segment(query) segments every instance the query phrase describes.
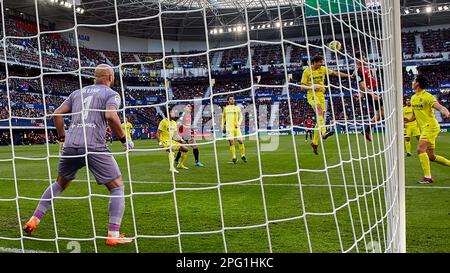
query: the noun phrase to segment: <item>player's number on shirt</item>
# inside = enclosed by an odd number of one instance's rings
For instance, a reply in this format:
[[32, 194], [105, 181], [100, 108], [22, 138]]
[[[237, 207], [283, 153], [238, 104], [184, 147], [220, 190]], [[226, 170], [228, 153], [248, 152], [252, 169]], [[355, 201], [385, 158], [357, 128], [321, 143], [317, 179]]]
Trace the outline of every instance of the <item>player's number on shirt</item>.
[[83, 112], [84, 114], [84, 120], [87, 120], [88, 116], [90, 112], [91, 111], [89, 111], [93, 101], [93, 96], [89, 96], [85, 98], [84, 98], [83, 102], [83, 106], [85, 111]]

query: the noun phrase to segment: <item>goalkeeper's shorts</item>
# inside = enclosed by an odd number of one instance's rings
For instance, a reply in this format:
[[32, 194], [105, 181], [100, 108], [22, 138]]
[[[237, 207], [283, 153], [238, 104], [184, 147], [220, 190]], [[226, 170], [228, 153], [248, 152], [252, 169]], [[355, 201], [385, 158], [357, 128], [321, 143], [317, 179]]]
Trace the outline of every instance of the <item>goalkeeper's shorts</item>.
[[[79, 169], [83, 168], [86, 164], [86, 158], [87, 156], [88, 168], [94, 176], [98, 184], [106, 184], [120, 177], [121, 173], [117, 163], [110, 151], [106, 149], [97, 150], [93, 151], [89, 150], [89, 152], [95, 152], [85, 155], [86, 151], [85, 148], [78, 148], [64, 147], [62, 153], [59, 163], [58, 174], [66, 180], [74, 180]], [[94, 153], [96, 152], [100, 152], [100, 154]]]
[[177, 142], [179, 141], [171, 140], [173, 141], [162, 141], [162, 146], [168, 150], [169, 150], [169, 149], [172, 144], [172, 151], [179, 151], [180, 147], [181, 147], [181, 143]]
[[404, 136], [409, 138], [414, 137], [420, 136], [421, 134], [420, 130], [418, 126], [409, 126], [407, 125], [404, 130]]
[[440, 126], [431, 128], [427, 126], [426, 127], [422, 128], [419, 141], [428, 142], [430, 145], [430, 147], [428, 148], [435, 149], [435, 145], [436, 139], [440, 132]]

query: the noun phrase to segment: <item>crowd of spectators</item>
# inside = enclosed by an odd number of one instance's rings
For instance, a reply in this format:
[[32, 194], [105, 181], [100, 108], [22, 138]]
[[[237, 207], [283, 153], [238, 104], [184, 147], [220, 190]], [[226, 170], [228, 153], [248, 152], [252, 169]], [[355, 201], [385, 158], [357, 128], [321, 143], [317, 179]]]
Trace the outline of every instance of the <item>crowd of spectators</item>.
[[413, 32], [406, 32], [402, 33], [402, 43], [403, 53], [405, 54], [412, 55], [420, 52], [417, 51], [415, 35], [416, 35], [419, 33], [416, 31]]
[[[78, 50], [59, 34], [45, 34], [36, 39], [37, 28], [30, 23], [17, 18], [7, 18], [6, 23], [7, 35], [24, 38], [6, 38], [7, 59], [12, 62], [40, 66], [41, 61], [44, 67], [65, 71], [77, 70], [80, 66], [93, 67], [100, 63], [117, 65], [121, 62], [117, 51], [97, 50], [79, 47], [81, 65], [78, 60]], [[41, 94], [41, 80], [22, 80], [15, 78], [9, 78], [9, 96], [7, 95], [5, 82], [0, 82], [0, 121], [9, 119], [8, 98], [11, 102], [11, 112], [13, 117], [20, 118], [40, 119], [46, 115], [42, 106], [43, 102], [53, 107], [47, 109], [47, 114], [62, 103], [66, 97], [80, 86], [78, 77], [60, 77], [45, 75], [43, 79], [45, 97]], [[328, 44], [331, 40], [310, 40], [308, 48], [289, 44], [282, 45], [272, 44], [251, 44], [251, 58], [254, 80], [259, 79], [256, 75], [263, 72], [262, 66], [269, 66], [268, 74], [272, 76], [252, 83], [264, 85], [284, 85], [283, 45], [286, 52], [290, 46], [290, 61], [287, 65], [289, 71], [297, 70], [299, 76], [306, 57], [324, 53], [321, 44]], [[249, 50], [246, 46], [223, 51], [220, 67], [224, 70], [211, 72], [215, 80], [211, 94], [221, 94], [213, 97], [221, 100], [218, 104], [222, 107], [226, 104], [225, 99], [231, 91], [235, 97], [251, 98], [252, 91], [233, 92], [251, 87], [249, 68], [241, 68], [248, 63]], [[166, 101], [166, 90], [162, 87], [164, 80], [153, 72], [163, 68], [163, 62], [159, 61], [151, 64], [135, 65], [123, 69], [125, 82], [132, 78], [143, 86], [157, 86], [161, 88], [128, 88], [125, 83], [125, 101], [141, 101], [140, 105], [149, 105]], [[448, 28], [423, 32], [412, 32], [404, 33], [402, 39], [404, 53], [410, 55], [420, 53], [417, 58], [443, 58], [442, 52], [450, 51], [450, 33]], [[256, 95], [257, 111], [263, 104], [269, 116], [277, 103], [280, 127], [289, 127], [291, 123], [288, 101], [284, 97], [274, 98], [283, 94], [286, 89], [279, 87], [259, 87], [253, 91]], [[365, 100], [360, 101], [352, 97], [345, 97], [343, 102], [340, 98], [328, 99], [327, 109], [335, 112], [328, 114], [328, 121], [333, 115], [337, 120], [348, 119], [359, 119], [374, 114], [367, 111]], [[170, 85], [169, 93], [173, 94], [172, 100], [186, 100], [211, 95], [209, 81], [205, 79], [194, 79], [178, 82], [173, 81]], [[127, 119], [138, 128], [155, 128], [163, 117], [156, 107], [127, 108]], [[196, 54], [200, 51], [189, 51], [178, 53], [173, 51], [166, 53], [166, 69], [174, 68], [174, 63], [183, 68], [207, 68], [207, 59], [205, 54], [191, 57], [171, 57], [171, 55]], [[439, 87], [441, 83], [450, 82], [449, 65], [418, 66], [418, 71], [429, 78], [431, 88]], [[314, 112], [305, 99], [292, 99], [290, 103], [293, 125], [302, 126], [307, 116], [314, 117]], [[149, 62], [163, 59], [163, 53], [122, 52], [122, 62]], [[43, 133], [24, 132], [20, 139], [22, 144], [34, 144], [43, 143]], [[353, 36], [353, 40], [358, 42], [353, 44], [349, 38], [344, 39], [347, 52], [359, 51], [359, 41], [365, 48], [364, 37]], [[411, 71], [404, 71], [403, 76], [404, 88], [410, 88], [414, 75]], [[445, 106], [450, 107], [450, 93], [441, 93], [438, 98]], [[348, 86], [348, 79], [333, 77], [330, 84]], [[246, 126], [253, 127], [256, 119], [251, 111], [247, 113]], [[0, 145], [10, 142], [9, 132], [0, 132]], [[201, 117], [204, 123], [211, 121], [210, 108], [206, 107]], [[415, 35], [421, 35], [423, 42], [424, 52], [418, 52]], [[303, 92], [291, 85], [288, 90], [292, 94]], [[0, 70], [0, 78], [5, 79], [6, 73]], [[0, 47], [0, 60], [3, 55], [3, 47]], [[238, 77], [229, 78], [223, 77], [232, 74]], [[305, 45], [305, 42], [296, 41], [296, 43]], [[11, 70], [9, 75], [13, 75], [15, 71]], [[47, 30], [44, 25], [40, 30]], [[42, 54], [38, 54], [39, 46]], [[298, 82], [298, 76], [293, 82]]]
[[420, 33], [422, 40], [423, 47], [425, 52], [446, 52], [450, 51], [450, 29], [444, 29], [432, 30], [430, 29], [429, 31], [423, 32]]

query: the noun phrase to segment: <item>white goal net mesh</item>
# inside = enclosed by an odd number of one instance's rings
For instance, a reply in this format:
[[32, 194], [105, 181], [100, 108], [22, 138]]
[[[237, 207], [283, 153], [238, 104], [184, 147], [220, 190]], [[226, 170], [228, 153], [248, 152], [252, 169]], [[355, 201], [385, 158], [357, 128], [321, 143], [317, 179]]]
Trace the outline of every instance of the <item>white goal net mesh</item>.
[[[395, 50], [394, 0], [204, 1], [113, 1], [100, 9], [89, 1], [42, 1], [34, 0], [34, 24], [15, 17], [13, 25], [7, 1], [2, 1], [1, 57], [2, 66], [0, 127], [10, 146], [0, 146], [0, 220], [6, 224], [0, 230], [0, 252], [63, 252], [77, 249], [82, 252], [110, 252], [105, 246], [109, 193], [86, 171], [80, 172], [70, 188], [55, 199], [35, 235], [26, 237], [21, 227], [32, 213], [44, 189], [56, 180], [59, 155], [59, 146], [54, 143], [53, 111], [69, 93], [59, 92], [68, 88], [73, 91], [92, 82], [93, 69], [101, 62], [115, 67], [117, 78], [115, 88], [122, 97], [121, 117], [135, 124], [135, 149], [125, 151], [114, 141], [111, 150], [119, 164], [126, 189], [126, 210], [121, 229], [134, 241], [131, 245], [114, 251], [131, 252], [398, 252], [403, 250], [401, 221], [402, 217], [398, 137], [398, 108], [395, 65], [398, 57]], [[169, 172], [167, 154], [152, 137], [159, 121], [166, 117], [170, 107], [179, 115], [188, 103], [194, 106], [192, 121], [203, 167], [191, 167], [178, 173]], [[308, 135], [307, 116], [318, 124], [319, 118], [310, 105], [302, 74], [316, 54], [324, 57], [324, 68], [335, 71], [325, 75], [324, 127], [335, 134], [325, 140], [323, 134], [319, 134], [318, 156], [313, 154]], [[245, 139], [247, 163], [232, 164], [228, 141], [221, 128], [222, 112], [228, 96], [234, 96], [245, 117], [240, 128]], [[356, 57], [362, 51], [366, 55], [361, 67], [368, 69], [377, 83], [373, 91], [383, 101], [367, 99], [372, 95], [359, 88], [360, 79], [357, 74]], [[69, 21], [51, 28], [48, 8], [66, 8]], [[43, 145], [31, 145], [30, 131], [42, 138]], [[25, 85], [38, 92], [21, 93], [16, 89]], [[338, 51], [332, 47], [331, 41], [339, 41], [342, 48]], [[369, 141], [362, 133], [366, 128], [373, 139]], [[372, 119], [380, 111], [384, 112], [377, 121]], [[321, 125], [309, 131], [322, 131]], [[187, 161], [193, 161], [192, 148]], [[315, 73], [310, 73], [310, 80], [315, 81]]]

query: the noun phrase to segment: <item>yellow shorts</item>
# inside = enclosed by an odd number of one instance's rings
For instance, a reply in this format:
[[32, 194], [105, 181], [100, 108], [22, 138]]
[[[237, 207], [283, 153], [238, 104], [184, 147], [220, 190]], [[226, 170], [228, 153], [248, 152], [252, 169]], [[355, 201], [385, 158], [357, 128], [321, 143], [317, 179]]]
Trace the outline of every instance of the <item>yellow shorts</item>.
[[412, 137], [420, 136], [421, 134], [420, 130], [418, 126], [406, 126], [404, 130], [404, 136], [407, 137], [411, 138]]
[[435, 149], [435, 142], [440, 132], [440, 128], [438, 127], [433, 128], [425, 127], [426, 128], [422, 128], [419, 141], [422, 141], [430, 143], [430, 147], [431, 149]]
[[226, 131], [226, 135], [228, 139], [239, 138], [237, 137], [242, 137], [242, 134], [240, 128], [237, 128], [229, 129], [227, 127]]
[[181, 145], [178, 141], [172, 140], [171, 142], [169, 141], [162, 141], [162, 143], [163, 147], [169, 149], [171, 144], [172, 144], [172, 151], [179, 151], [179, 150], [181, 146]]
[[315, 109], [317, 108], [315, 106], [317, 101], [317, 104], [321, 105], [323, 111], [325, 112], [326, 109], [324, 108], [326, 107], [325, 102], [325, 97], [323, 93], [316, 93], [315, 99], [314, 101], [314, 97], [312, 93], [308, 93], [307, 98], [308, 102], [314, 110]]

